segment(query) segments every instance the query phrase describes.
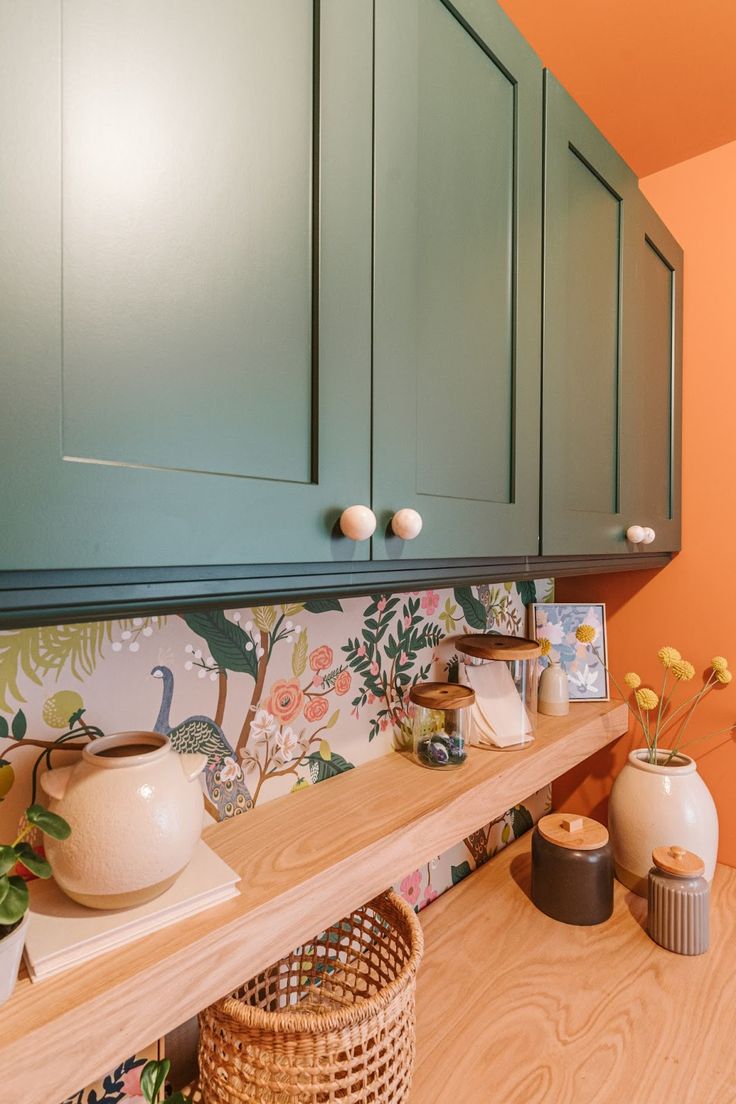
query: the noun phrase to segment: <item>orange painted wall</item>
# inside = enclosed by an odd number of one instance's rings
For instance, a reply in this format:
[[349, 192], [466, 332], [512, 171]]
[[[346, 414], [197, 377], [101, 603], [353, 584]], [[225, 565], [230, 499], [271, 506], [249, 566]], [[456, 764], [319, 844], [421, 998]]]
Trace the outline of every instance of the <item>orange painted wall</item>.
[[[715, 653], [727, 656], [736, 669], [736, 481], [734, 477], [736, 442], [736, 141], [643, 179], [640, 186], [685, 249], [683, 441], [683, 551], [663, 571], [561, 580], [556, 585], [559, 601], [603, 601], [607, 603], [610, 660], [617, 678], [632, 669], [655, 681], [663, 674], [655, 653], [664, 644], [674, 645], [701, 670]], [[695, 744], [691, 750], [718, 806], [721, 832], [719, 860], [736, 867], [736, 737], [727, 734]], [[604, 818], [612, 780], [629, 750], [640, 743], [629, 736], [558, 781], [555, 791], [556, 803]], [[736, 679], [730, 686], [709, 696], [690, 727], [688, 738], [721, 729], [736, 721]]]

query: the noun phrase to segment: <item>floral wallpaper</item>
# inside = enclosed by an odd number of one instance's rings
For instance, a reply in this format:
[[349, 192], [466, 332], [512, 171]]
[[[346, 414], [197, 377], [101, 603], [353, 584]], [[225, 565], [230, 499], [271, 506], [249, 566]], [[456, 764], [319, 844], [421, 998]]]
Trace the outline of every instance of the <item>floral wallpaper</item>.
[[[408, 691], [416, 680], [456, 678], [457, 663], [452, 639], [465, 632], [491, 629], [522, 636], [526, 630], [526, 605], [553, 600], [552, 579], [344, 599], [316, 599], [279, 605], [197, 611], [76, 625], [60, 625], [0, 632], [0, 840], [14, 833], [28, 805], [38, 798], [38, 778], [45, 768], [69, 762], [74, 752], [64, 750], [64, 743], [92, 740], [111, 732], [140, 729], [166, 733], [178, 751], [204, 751], [209, 761], [202, 781], [206, 807], [216, 820], [247, 814], [256, 804], [322, 782], [408, 742]], [[549, 789], [544, 789], [399, 882], [397, 889], [419, 911], [534, 823], [549, 808]], [[128, 1082], [128, 1065], [114, 1072], [107, 1095], [84, 1089], [73, 1104], [121, 1104], [132, 1097], [117, 1085]]]

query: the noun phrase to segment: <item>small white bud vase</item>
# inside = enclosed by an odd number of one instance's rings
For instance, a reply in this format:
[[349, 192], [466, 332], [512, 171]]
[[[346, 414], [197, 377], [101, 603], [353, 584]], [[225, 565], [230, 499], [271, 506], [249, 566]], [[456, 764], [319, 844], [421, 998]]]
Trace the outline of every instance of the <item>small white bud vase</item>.
[[563, 716], [569, 714], [569, 687], [567, 675], [560, 665], [559, 660], [550, 659], [549, 664], [542, 671], [539, 682], [538, 695], [538, 712], [545, 715], [556, 716]]
[[40, 786], [50, 798], [49, 809], [65, 817], [72, 829], [70, 837], [62, 841], [49, 839], [44, 843], [56, 882], [66, 895], [87, 907], [105, 909], [129, 908], [151, 900], [165, 891], [188, 865], [201, 834], [203, 822], [203, 794], [198, 777], [208, 763], [205, 754], [176, 754], [166, 736], [152, 732], [128, 732], [91, 741], [76, 764], [52, 770], [41, 776]]
[[614, 782], [609, 803], [609, 830], [613, 847], [614, 869], [617, 879], [639, 896], [647, 897], [652, 852], [657, 848], [670, 846], [672, 839], [703, 858], [704, 876], [710, 883], [714, 874], [718, 844], [718, 819], [715, 804], [709, 790], [698, 773], [696, 761], [680, 752], [665, 766], [670, 750], [658, 751], [656, 763], [648, 763], [648, 749], [637, 749], [629, 754], [627, 762]]

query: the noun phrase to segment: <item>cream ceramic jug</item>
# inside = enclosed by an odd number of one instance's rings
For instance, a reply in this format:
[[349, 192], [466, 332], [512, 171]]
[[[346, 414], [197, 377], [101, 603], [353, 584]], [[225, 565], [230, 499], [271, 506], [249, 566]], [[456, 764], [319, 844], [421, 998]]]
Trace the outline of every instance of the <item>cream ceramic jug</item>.
[[124, 732], [95, 740], [85, 747], [80, 760], [71, 766], [50, 770], [41, 776], [40, 785], [50, 799], [48, 808], [66, 818], [73, 830], [66, 841], [47, 839], [44, 845], [58, 885], [71, 899], [91, 908], [108, 909], [128, 908], [145, 902], [163, 893], [186, 867], [200, 837], [203, 821], [203, 795], [198, 776], [208, 763], [205, 754], [176, 754], [166, 736], [153, 732]]

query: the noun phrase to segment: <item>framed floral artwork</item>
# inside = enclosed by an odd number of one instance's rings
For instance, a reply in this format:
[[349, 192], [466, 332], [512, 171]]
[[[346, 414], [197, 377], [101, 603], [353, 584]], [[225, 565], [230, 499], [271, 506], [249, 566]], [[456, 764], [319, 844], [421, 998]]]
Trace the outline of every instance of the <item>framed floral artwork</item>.
[[[547, 666], [550, 657], [558, 659], [568, 677], [570, 701], [609, 701], [609, 688], [605, 604], [536, 603], [529, 606], [530, 634], [542, 644], [542, 666]], [[577, 641], [576, 630], [582, 625], [590, 626], [593, 631], [591, 645]]]

